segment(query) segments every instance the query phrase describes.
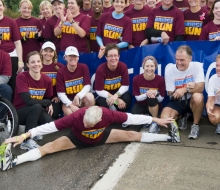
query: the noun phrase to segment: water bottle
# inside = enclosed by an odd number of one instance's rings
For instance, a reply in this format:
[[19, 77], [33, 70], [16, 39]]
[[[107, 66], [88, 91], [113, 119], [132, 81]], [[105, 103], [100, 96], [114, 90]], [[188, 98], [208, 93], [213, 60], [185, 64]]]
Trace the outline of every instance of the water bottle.
[[11, 131], [11, 121], [9, 119], [7, 123], [7, 127], [9, 134]]
[[160, 37], [151, 37], [151, 42], [154, 43], [162, 43], [162, 38]]

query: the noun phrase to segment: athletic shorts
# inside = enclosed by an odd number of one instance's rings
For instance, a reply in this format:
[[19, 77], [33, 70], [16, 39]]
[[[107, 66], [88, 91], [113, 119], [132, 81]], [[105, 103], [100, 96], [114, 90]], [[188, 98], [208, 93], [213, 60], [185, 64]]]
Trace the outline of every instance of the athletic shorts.
[[190, 106], [190, 100], [192, 99], [188, 99], [187, 102], [187, 106], [185, 100], [178, 101], [172, 100], [170, 100], [166, 106], [167, 107], [173, 108], [172, 109], [177, 111], [179, 115], [183, 115], [185, 113], [192, 113]]
[[70, 134], [66, 135], [66, 137], [68, 137], [73, 144], [79, 149], [85, 149], [83, 148], [93, 147], [105, 144], [105, 143], [109, 136], [112, 129], [111, 128], [107, 128], [104, 130], [104, 134], [101, 140], [100, 141], [93, 144], [87, 144], [83, 142], [76, 137], [75, 136], [71, 130]]

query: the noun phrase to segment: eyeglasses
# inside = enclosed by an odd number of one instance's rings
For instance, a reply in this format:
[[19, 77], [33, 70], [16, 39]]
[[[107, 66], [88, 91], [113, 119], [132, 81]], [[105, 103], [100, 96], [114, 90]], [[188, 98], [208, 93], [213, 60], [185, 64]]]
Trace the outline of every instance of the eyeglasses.
[[109, 55], [105, 57], [112, 58], [116, 58], [120, 56], [118, 55]]

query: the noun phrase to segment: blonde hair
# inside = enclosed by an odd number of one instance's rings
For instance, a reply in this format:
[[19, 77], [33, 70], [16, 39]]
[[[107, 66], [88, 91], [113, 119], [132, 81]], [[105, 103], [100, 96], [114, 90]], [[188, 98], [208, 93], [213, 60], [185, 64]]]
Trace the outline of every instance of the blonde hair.
[[[57, 52], [53, 50], [54, 52], [54, 58], [53, 56], [52, 61], [55, 65], [55, 69], [58, 70], [61, 68], [57, 65], [58, 55], [57, 57]], [[43, 49], [41, 49], [39, 55], [40, 53], [41, 62], [42, 60], [42, 66], [43, 64], [43, 58], [42, 53]]]
[[31, 9], [33, 9], [33, 5], [31, 1], [29, 0], [21, 0], [21, 2], [19, 4], [19, 9], [21, 7], [22, 3], [26, 2]]
[[94, 125], [96, 124], [101, 120], [102, 116], [102, 109], [100, 107], [96, 106], [93, 106], [89, 107], [87, 110], [86, 108], [86, 112], [85, 112], [83, 120], [88, 123]]
[[39, 8], [40, 12], [41, 10], [44, 6], [48, 6], [53, 12], [52, 5], [48, 0], [44, 0], [40, 3]]

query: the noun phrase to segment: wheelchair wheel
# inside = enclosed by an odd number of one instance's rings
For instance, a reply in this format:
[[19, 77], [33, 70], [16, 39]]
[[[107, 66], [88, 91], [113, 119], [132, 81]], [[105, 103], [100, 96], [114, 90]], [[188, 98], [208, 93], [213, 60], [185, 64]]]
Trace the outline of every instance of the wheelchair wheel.
[[16, 135], [18, 131], [19, 124], [18, 117], [16, 110], [13, 105], [10, 101], [4, 98], [0, 98], [0, 146], [3, 141], [8, 138]]

